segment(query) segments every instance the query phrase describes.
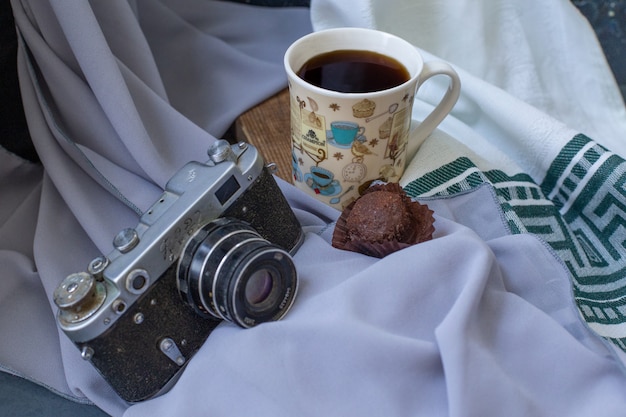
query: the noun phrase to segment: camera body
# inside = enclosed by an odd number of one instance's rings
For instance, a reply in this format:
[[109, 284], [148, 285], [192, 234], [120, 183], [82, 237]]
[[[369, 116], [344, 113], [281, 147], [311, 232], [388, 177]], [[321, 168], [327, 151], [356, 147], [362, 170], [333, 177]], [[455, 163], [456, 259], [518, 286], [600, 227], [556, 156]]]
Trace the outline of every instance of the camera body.
[[57, 323], [80, 350], [84, 359], [89, 360], [122, 398], [130, 402], [142, 401], [166, 391], [216, 326], [225, 319], [244, 327], [282, 318], [291, 306], [297, 293], [297, 274], [291, 258], [303, 240], [302, 228], [256, 149], [244, 143], [233, 145], [220, 139], [210, 149], [207, 163], [189, 162], [170, 179], [163, 194], [142, 216], [136, 227], [122, 230], [113, 241], [114, 250], [106, 256], [95, 258], [85, 271], [68, 275], [54, 292], [54, 300], [58, 307]]

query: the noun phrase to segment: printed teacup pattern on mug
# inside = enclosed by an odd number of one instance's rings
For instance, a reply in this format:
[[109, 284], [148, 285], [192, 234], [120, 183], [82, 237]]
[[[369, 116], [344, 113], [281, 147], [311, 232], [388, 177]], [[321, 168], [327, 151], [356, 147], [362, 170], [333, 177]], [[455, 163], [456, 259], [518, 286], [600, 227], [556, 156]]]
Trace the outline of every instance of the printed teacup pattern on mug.
[[297, 105], [292, 105], [292, 139], [293, 145], [292, 156], [293, 178], [295, 182], [305, 183], [312, 192], [319, 196], [329, 197], [329, 204], [340, 204], [344, 207], [357, 197], [359, 193], [350, 193], [356, 189], [364, 189], [374, 180], [391, 181], [398, 181], [404, 167], [404, 155], [408, 141], [413, 95], [407, 92], [390, 104], [385, 104], [382, 110], [376, 101], [365, 98], [353, 104], [349, 115], [337, 102], [331, 102], [327, 108], [321, 109], [317, 102], [309, 96], [304, 99], [297, 96], [291, 98], [297, 101]]

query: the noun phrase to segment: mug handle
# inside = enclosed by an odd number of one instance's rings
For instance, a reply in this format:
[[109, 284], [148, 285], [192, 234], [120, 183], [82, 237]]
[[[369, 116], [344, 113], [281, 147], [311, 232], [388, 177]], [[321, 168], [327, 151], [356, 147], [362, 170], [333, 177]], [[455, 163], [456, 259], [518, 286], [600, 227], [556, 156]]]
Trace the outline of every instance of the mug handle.
[[440, 102], [432, 111], [417, 127], [411, 135], [412, 140], [420, 144], [428, 137], [451, 111], [460, 96], [461, 84], [460, 79], [456, 71], [446, 62], [436, 60], [424, 63], [422, 71], [418, 77], [417, 87], [416, 92], [420, 88], [425, 81], [436, 75], [446, 75], [451, 79], [447, 90]]

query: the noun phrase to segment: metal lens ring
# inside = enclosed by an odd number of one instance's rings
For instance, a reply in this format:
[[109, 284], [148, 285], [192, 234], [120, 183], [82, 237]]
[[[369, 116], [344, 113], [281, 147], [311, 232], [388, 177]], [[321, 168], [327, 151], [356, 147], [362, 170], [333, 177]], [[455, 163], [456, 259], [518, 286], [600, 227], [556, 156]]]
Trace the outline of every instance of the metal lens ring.
[[222, 268], [216, 278], [214, 299], [219, 309], [228, 312], [231, 320], [243, 327], [250, 327], [263, 322], [278, 320], [284, 316], [293, 304], [297, 289], [297, 273], [292, 259], [286, 251], [266, 241], [258, 240], [246, 242], [238, 247], [233, 249], [231, 257], [234, 261], [228, 263], [228, 269]]
[[177, 273], [177, 287], [184, 299], [201, 316], [222, 319], [222, 315], [218, 312], [213, 301], [213, 276], [220, 263], [221, 257], [225, 256], [224, 247], [221, 243], [233, 233], [245, 231], [249, 233], [255, 232], [246, 224], [223, 218], [217, 218], [203, 227], [190, 238], [185, 247], [179, 261]]
[[188, 243], [179, 261], [178, 274], [178, 286], [183, 297], [199, 314], [224, 319], [235, 323], [243, 327], [251, 327], [262, 322], [276, 320], [282, 317], [291, 307], [297, 288], [297, 273], [290, 255], [282, 249], [264, 239], [251, 227], [246, 223], [235, 219], [219, 218], [203, 227]]
[[204, 263], [209, 249], [203, 243], [207, 236], [218, 226], [212, 222], [206, 225], [195, 233], [187, 242], [180, 257], [177, 270], [177, 287], [180, 294], [184, 301], [192, 307], [196, 313], [205, 318], [212, 317], [221, 318], [217, 314], [205, 308], [200, 297], [200, 282], [198, 274], [204, 267]]

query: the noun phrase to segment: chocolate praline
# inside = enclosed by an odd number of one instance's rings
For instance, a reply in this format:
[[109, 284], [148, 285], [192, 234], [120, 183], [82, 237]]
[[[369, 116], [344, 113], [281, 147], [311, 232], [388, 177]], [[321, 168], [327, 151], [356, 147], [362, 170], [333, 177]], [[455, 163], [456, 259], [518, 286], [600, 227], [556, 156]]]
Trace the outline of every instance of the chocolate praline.
[[337, 221], [332, 239], [332, 245], [337, 248], [357, 252], [368, 255], [381, 258], [389, 254], [421, 242], [432, 239], [434, 228], [433, 211], [426, 205], [412, 200], [397, 183], [375, 184], [365, 190], [359, 198], [346, 207]]
[[411, 222], [409, 210], [402, 198], [400, 194], [386, 191], [370, 192], [364, 195], [356, 201], [346, 219], [346, 228], [348, 232], [348, 239], [353, 240], [363, 240], [371, 242], [380, 242], [392, 240], [402, 241]]

